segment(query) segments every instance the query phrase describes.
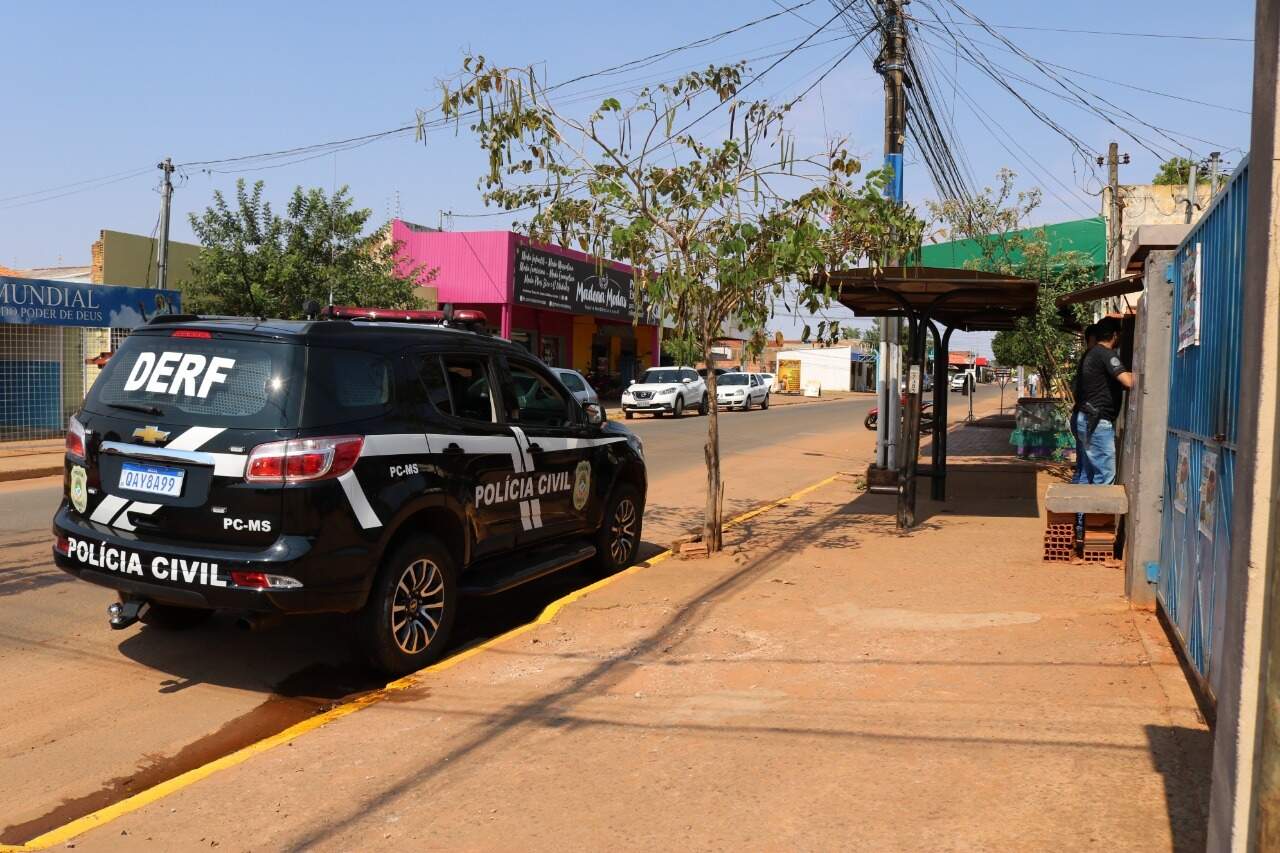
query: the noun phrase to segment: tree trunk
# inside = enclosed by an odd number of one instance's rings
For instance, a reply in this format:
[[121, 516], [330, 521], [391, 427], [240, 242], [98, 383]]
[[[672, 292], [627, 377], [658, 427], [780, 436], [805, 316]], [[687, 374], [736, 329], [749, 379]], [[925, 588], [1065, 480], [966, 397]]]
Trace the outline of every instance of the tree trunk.
[[719, 439], [718, 432], [718, 414], [716, 400], [716, 379], [709, 346], [704, 344], [703, 359], [706, 369], [706, 383], [708, 399], [708, 427], [706, 444], [704, 448], [707, 473], [706, 507], [704, 515], [703, 540], [709, 553], [714, 553], [720, 550], [722, 546], [721, 491]]

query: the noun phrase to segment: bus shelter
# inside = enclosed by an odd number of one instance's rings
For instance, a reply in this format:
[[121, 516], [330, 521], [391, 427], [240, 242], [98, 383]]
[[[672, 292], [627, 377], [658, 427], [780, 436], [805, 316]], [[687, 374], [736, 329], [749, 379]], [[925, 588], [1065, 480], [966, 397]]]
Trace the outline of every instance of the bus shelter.
[[[947, 460], [946, 439], [948, 397], [947, 369], [950, 339], [953, 331], [999, 331], [1013, 328], [1018, 318], [1033, 315], [1037, 308], [1038, 281], [976, 270], [906, 266], [846, 269], [822, 275], [816, 283], [830, 285], [838, 294], [839, 302], [860, 317], [898, 317], [907, 320], [909, 333], [906, 349], [907, 394], [899, 441], [898, 468], [893, 471], [872, 471], [868, 481], [870, 491], [898, 495], [897, 525], [908, 530], [916, 525], [916, 480], [919, 475], [931, 477], [931, 497], [945, 501]], [[919, 466], [920, 416], [928, 335], [934, 340], [933, 425], [931, 462], [928, 466]]]

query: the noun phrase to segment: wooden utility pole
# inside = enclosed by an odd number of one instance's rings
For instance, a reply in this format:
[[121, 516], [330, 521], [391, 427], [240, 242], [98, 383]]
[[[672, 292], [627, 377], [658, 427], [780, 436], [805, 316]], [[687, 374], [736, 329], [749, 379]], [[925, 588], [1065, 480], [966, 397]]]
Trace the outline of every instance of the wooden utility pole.
[[1119, 155], [1117, 142], [1110, 142], [1106, 157], [1097, 157], [1098, 166], [1104, 165], [1108, 166], [1108, 182], [1107, 186], [1108, 202], [1107, 253], [1107, 277], [1113, 280], [1121, 275], [1121, 258], [1123, 234], [1122, 225], [1123, 208], [1119, 193], [1119, 165], [1128, 164], [1130, 159], [1128, 154]]
[[[884, 81], [885, 121], [884, 148], [885, 164], [892, 169], [893, 177], [889, 189], [890, 198], [900, 205], [903, 200], [903, 155], [906, 127], [906, 105], [904, 88], [906, 47], [906, 31], [902, 18], [902, 6], [905, 0], [881, 0], [880, 20], [882, 24], [883, 46], [875, 64]], [[882, 468], [898, 468], [898, 440], [900, 432], [901, 340], [900, 321], [895, 318], [881, 318], [881, 339], [878, 372], [878, 393], [881, 416], [877, 424], [877, 465]]]
[[168, 272], [168, 247], [170, 227], [170, 215], [172, 195], [173, 190], [171, 176], [175, 170], [171, 158], [167, 158], [156, 166], [163, 172], [162, 197], [159, 234], [157, 245], [157, 288], [163, 289], [167, 288]]
[[1189, 168], [1187, 187], [1187, 198], [1184, 222], [1190, 224], [1193, 220], [1193, 216], [1196, 205], [1197, 184], [1198, 176], [1198, 164], [1192, 157]]

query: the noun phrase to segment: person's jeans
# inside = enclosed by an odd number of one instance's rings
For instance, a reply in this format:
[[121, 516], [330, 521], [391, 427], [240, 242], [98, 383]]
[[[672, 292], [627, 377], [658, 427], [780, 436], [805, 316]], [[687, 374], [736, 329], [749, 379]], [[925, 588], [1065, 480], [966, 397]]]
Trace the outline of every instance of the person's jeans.
[[1074, 427], [1078, 450], [1083, 447], [1084, 452], [1081, 458], [1080, 470], [1076, 481], [1084, 484], [1111, 485], [1114, 481], [1116, 468], [1115, 431], [1112, 421], [1103, 419], [1098, 422], [1091, 435], [1087, 434], [1088, 420], [1086, 413], [1081, 412], [1076, 414]]

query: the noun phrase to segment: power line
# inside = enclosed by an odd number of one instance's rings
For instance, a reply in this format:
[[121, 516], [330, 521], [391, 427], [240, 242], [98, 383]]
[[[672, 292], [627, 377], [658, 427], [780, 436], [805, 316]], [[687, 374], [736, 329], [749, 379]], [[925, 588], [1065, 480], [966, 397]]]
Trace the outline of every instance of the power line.
[[[1252, 43], [1255, 39], [1240, 37], [1140, 32], [1131, 32], [1022, 25], [989, 24], [989, 26], [1001, 29], [1035, 31], [1072, 34], [1084, 34], [1136, 38], [1237, 42]], [[988, 26], [975, 23], [955, 22], [962, 26]]]
[[[1248, 116], [1251, 111], [1162, 91], [1120, 80], [1101, 76], [1081, 69], [1037, 57], [1038, 62], [1059, 70], [1140, 92], [1196, 105], [1233, 112]], [[1018, 52], [1000, 43], [976, 39], [971, 36], [964, 36], [969, 42], [993, 48], [1018, 56]], [[919, 17], [912, 17], [912, 21], [918, 25], [940, 33], [946, 33], [946, 28]], [[949, 23], [954, 24], [964, 23], [949, 18]]]

